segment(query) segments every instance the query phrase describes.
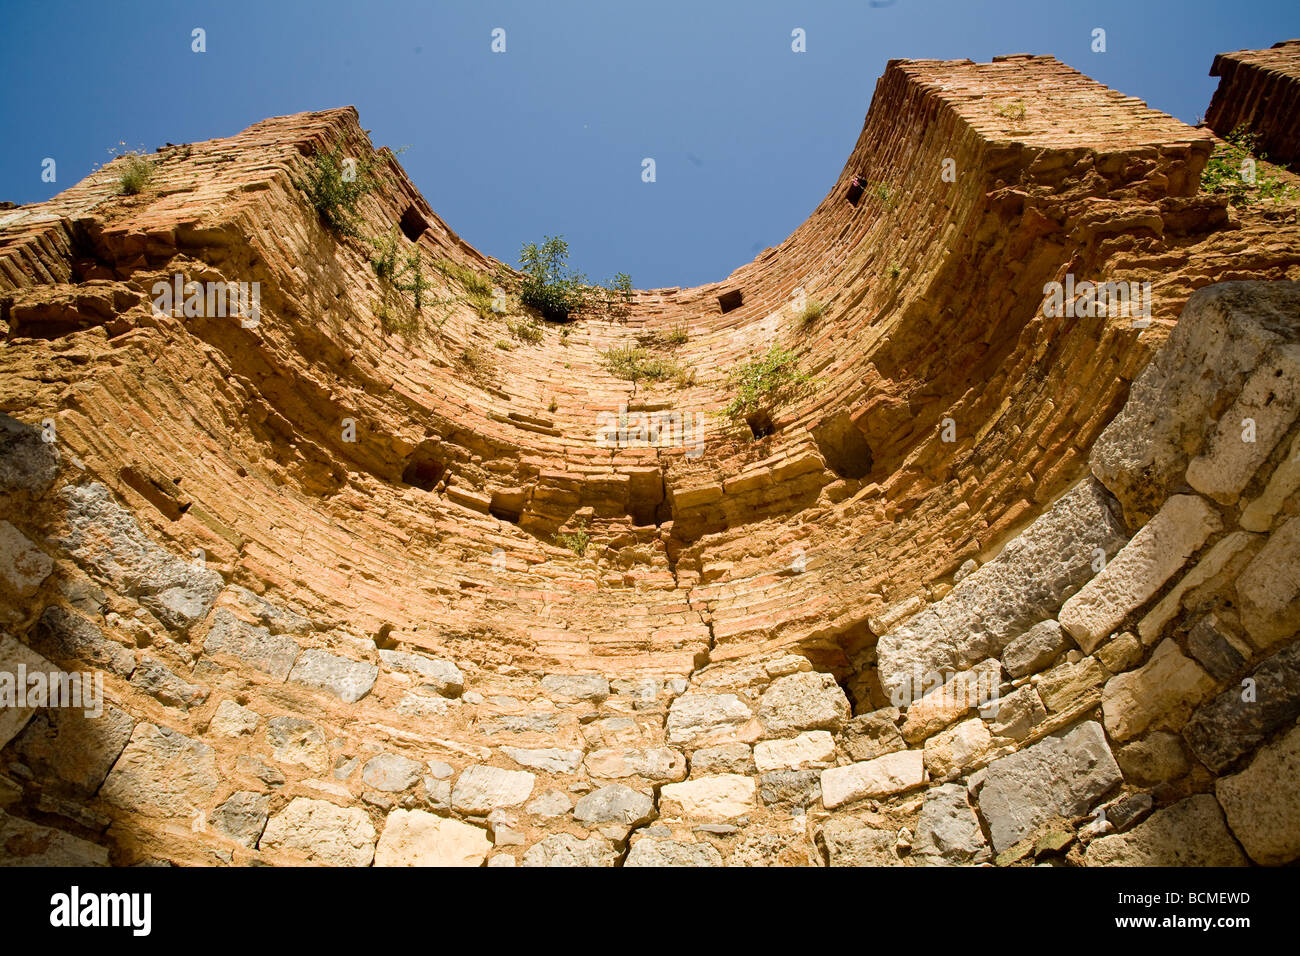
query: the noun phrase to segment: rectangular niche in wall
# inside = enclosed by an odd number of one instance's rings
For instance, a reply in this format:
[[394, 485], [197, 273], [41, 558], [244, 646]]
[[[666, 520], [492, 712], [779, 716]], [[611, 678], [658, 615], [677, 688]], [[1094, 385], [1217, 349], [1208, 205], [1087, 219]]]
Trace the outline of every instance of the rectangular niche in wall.
[[405, 236], [413, 242], [417, 241], [428, 227], [427, 222], [413, 204], [408, 207], [400, 222], [400, 226]]

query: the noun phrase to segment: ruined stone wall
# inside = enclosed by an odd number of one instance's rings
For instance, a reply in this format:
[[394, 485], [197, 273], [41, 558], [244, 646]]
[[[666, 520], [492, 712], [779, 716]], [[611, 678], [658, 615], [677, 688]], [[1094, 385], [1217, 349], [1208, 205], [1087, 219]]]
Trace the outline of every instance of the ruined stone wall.
[[1300, 134], [1294, 121], [1295, 112], [1300, 106], [1300, 39], [1277, 43], [1268, 50], [1240, 51], [1216, 55], [1209, 74], [1221, 78], [1205, 117], [1205, 124], [1220, 136], [1226, 136], [1242, 127], [1258, 135], [1262, 150], [1272, 161], [1289, 165], [1294, 170], [1300, 161]]
[[[102, 671], [107, 713], [91, 720], [65, 708], [12, 708], [0, 714], [0, 844], [13, 860], [136, 863], [800, 864], [1013, 862], [1034, 858], [1131, 863], [1169, 853], [1190, 826], [1208, 860], [1271, 863], [1294, 859], [1296, 793], [1273, 790], [1274, 834], [1251, 830], [1252, 779], [1295, 759], [1292, 648], [1295, 556], [1296, 300], [1300, 245], [1294, 201], [1261, 213], [1195, 193], [1213, 139], [1042, 56], [991, 62], [893, 61], [880, 81], [859, 141], [833, 190], [788, 241], [711, 287], [638, 291], [627, 316], [544, 328], [541, 342], [498, 349], [511, 319], [456, 306], [440, 328], [407, 337], [383, 329], [368, 245], [330, 234], [294, 185], [313, 152], [337, 142], [360, 156], [371, 148], [351, 109], [267, 120], [232, 138], [162, 150], [149, 191], [118, 198], [112, 166], [49, 202], [0, 214], [0, 409], [3, 658]], [[772, 436], [733, 435], [718, 417], [733, 362], [777, 339], [794, 347], [816, 386], [777, 414]], [[381, 150], [382, 187], [363, 200], [363, 233], [382, 236], [395, 224], [427, 253], [508, 282], [510, 270], [463, 244]], [[149, 290], [174, 276], [261, 283], [261, 322], [155, 314]], [[608, 374], [600, 351], [685, 322], [689, 385], [633, 386]], [[1121, 316], [1049, 317], [1043, 285], [1066, 278], [1153, 283], [1152, 323]], [[603, 447], [597, 418], [624, 406], [703, 415], [702, 447]], [[556, 544], [554, 534], [584, 525], [592, 539], [582, 556]], [[796, 289], [826, 306], [810, 328], [796, 323]], [[971, 684], [998, 692], [997, 713], [956, 691]], [[1256, 419], [1254, 443], [1230, 442], [1236, 414]], [[1265, 706], [1233, 704], [1246, 676]]]

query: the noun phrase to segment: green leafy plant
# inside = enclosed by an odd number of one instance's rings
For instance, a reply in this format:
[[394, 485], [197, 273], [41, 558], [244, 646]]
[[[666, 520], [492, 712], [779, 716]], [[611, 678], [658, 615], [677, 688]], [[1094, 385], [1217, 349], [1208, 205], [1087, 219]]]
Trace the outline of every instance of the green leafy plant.
[[370, 260], [371, 265], [377, 277], [383, 282], [392, 283], [398, 274], [399, 249], [398, 228], [395, 224], [389, 233], [383, 238], [373, 238], [369, 240], [375, 251]]
[[519, 289], [519, 299], [524, 306], [534, 309], [546, 320], [559, 322], [568, 321], [575, 313], [601, 306], [613, 317], [625, 315], [632, 298], [631, 276], [619, 272], [607, 286], [592, 285], [584, 275], [568, 267], [568, 245], [562, 236], [545, 237], [541, 245], [530, 242], [522, 245], [519, 262], [523, 275]]
[[585, 555], [591, 540], [587, 527], [586, 518], [578, 520], [575, 524], [575, 531], [568, 533], [558, 533], [553, 537], [556, 544], [570, 550], [579, 557]]
[[378, 184], [374, 174], [376, 163], [372, 156], [346, 157], [341, 143], [328, 150], [318, 150], [312, 158], [304, 178], [294, 180], [296, 186], [304, 192], [326, 226], [341, 235], [357, 237], [359, 217], [357, 206], [363, 196], [374, 189]]
[[152, 179], [154, 170], [153, 162], [140, 152], [129, 152], [122, 155], [123, 166], [118, 183], [118, 195], [136, 195], [143, 191]]
[[654, 382], [676, 379], [683, 371], [679, 363], [669, 358], [653, 354], [641, 346], [626, 346], [606, 350], [602, 354], [605, 367], [613, 376], [634, 382], [647, 381]]
[[720, 413], [736, 424], [747, 423], [757, 438], [771, 432], [770, 414], [776, 407], [805, 393], [811, 386], [811, 379], [797, 367], [797, 361], [793, 352], [774, 342], [765, 354], [757, 358], [752, 358], [734, 367], [727, 376], [727, 383], [736, 393], [730, 403]]
[[890, 264], [887, 271], [891, 279], [898, 279], [902, 272], [902, 268], [900, 264], [896, 262]]
[[554, 321], [567, 321], [572, 313], [580, 310], [588, 299], [585, 277], [567, 268], [568, 246], [561, 236], [545, 238], [541, 246], [530, 242], [522, 246], [519, 262], [524, 274], [519, 293], [520, 300], [524, 305], [537, 310], [544, 318]]
[[[1202, 175], [1200, 186], [1202, 192], [1225, 196], [1231, 204], [1240, 207], [1268, 200], [1277, 202], [1290, 197], [1292, 190], [1276, 176], [1257, 166], [1268, 159], [1259, 149], [1259, 136], [1240, 126], [1217, 145], [1208, 160]], [[1252, 183], [1244, 175], [1253, 163], [1255, 167]]]
[[[401, 253], [398, 227], [394, 225], [386, 237], [369, 239], [374, 251], [369, 262], [380, 282], [381, 297], [376, 310], [385, 331], [397, 331], [407, 334], [417, 331], [420, 325], [418, 318], [426, 304], [426, 291], [434, 285], [425, 276], [423, 257], [417, 245], [405, 254]], [[394, 301], [394, 291], [411, 292], [413, 298], [414, 314], [405, 314]], [[440, 320], [433, 324], [440, 330], [455, 300], [439, 299], [431, 303], [444, 306]]]
[[402, 271], [395, 283], [399, 289], [412, 293], [416, 313], [421, 312], [424, 304], [424, 292], [434, 284], [425, 277], [423, 262], [423, 258], [417, 245], [404, 257]]
[[631, 277], [626, 273], [616, 273], [610, 283], [603, 288], [606, 308], [612, 317], [623, 317], [627, 315], [632, 298], [633, 289]]

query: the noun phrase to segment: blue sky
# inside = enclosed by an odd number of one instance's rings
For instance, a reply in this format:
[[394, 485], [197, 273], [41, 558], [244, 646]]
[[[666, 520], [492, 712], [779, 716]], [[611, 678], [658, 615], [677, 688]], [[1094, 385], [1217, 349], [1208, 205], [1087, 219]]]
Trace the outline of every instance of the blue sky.
[[[0, 12], [0, 129], [0, 199], [29, 203], [46, 198], [86, 176], [118, 142], [146, 148], [229, 135], [267, 116], [353, 104], [377, 145], [410, 146], [401, 159], [414, 182], [453, 229], [480, 249], [514, 264], [521, 242], [563, 233], [571, 245], [571, 264], [598, 280], [625, 270], [640, 288], [714, 282], [791, 232], [825, 195], [857, 138], [877, 78], [890, 58], [989, 58], [1002, 53], [1050, 53], [1102, 82], [1193, 124], [1204, 111], [1217, 81], [1207, 75], [1214, 52], [1265, 46], [1300, 34], [1300, 4], [1293, 0], [1095, 2], [934, 0], [361, 0], [74, 3], [5, 1]], [[58, 183], [40, 181], [43, 158], [56, 158]], [[1091, 30], [1107, 30], [1107, 53], [1090, 52]], [[191, 52], [192, 28], [206, 30], [207, 53]], [[491, 53], [491, 31], [506, 30], [506, 53]], [[807, 53], [791, 52], [791, 30], [805, 30]], [[642, 182], [642, 159], [655, 158], [657, 182]]]

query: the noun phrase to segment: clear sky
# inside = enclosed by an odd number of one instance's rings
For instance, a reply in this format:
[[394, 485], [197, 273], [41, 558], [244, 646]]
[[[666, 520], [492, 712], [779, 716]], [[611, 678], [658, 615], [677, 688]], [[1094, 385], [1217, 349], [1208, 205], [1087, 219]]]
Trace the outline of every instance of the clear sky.
[[[930, 0], [288, 0], [99, 0], [93, 3], [0, 1], [0, 200], [40, 201], [84, 178], [119, 142], [143, 148], [227, 136], [267, 116], [355, 104], [376, 145], [410, 146], [400, 159], [418, 188], [454, 230], [479, 249], [514, 264], [522, 242], [562, 233], [571, 244], [571, 263], [598, 281], [625, 270], [640, 288], [714, 282], [789, 234], [825, 196], [856, 140], [876, 81], [890, 58], [989, 58], [1003, 53], [1046, 53], [1191, 124], [1201, 118], [1217, 81], [1207, 76], [1213, 55], [1300, 36], [1299, 0], [1124, 0], [1117, 2]], [[41, 182], [42, 159], [56, 158], [57, 183]], [[206, 53], [192, 53], [191, 30], [206, 30]], [[1095, 27], [1106, 29], [1107, 52], [1090, 51]], [[492, 30], [505, 29], [506, 52], [492, 53]], [[806, 53], [791, 51], [793, 29], [805, 30]], [[642, 160], [655, 159], [656, 182], [642, 182]]]

